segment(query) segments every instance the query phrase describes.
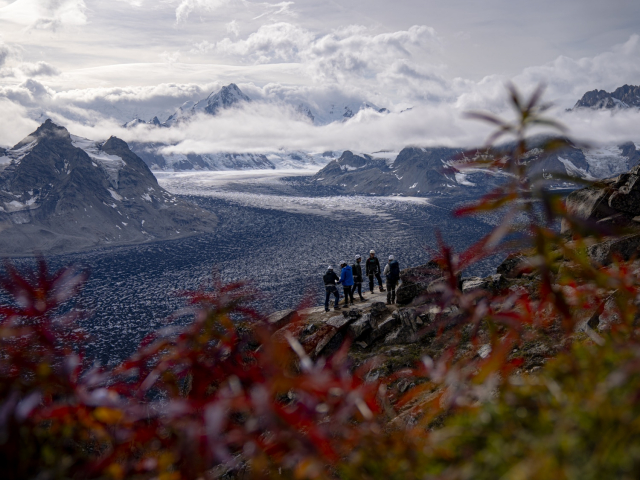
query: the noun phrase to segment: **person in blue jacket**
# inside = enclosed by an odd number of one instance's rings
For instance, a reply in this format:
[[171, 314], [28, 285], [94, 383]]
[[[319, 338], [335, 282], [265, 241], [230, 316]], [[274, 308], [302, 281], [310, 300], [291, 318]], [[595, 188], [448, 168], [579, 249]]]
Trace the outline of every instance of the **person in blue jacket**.
[[353, 306], [354, 302], [353, 291], [354, 281], [353, 276], [352, 269], [346, 262], [342, 261], [341, 264], [342, 271], [339, 283], [343, 285], [344, 292], [345, 298], [345, 302], [343, 308], [347, 308], [349, 305], [349, 300]]

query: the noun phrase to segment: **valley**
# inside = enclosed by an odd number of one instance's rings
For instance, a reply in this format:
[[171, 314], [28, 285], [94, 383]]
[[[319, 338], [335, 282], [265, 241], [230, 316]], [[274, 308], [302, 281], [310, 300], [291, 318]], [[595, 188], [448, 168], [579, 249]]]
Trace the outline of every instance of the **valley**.
[[[215, 272], [225, 281], [248, 279], [261, 293], [255, 303], [267, 312], [298, 306], [309, 294], [317, 304], [324, 296], [321, 277], [328, 263], [336, 264], [343, 259], [351, 262], [356, 253], [364, 254], [373, 247], [382, 261], [392, 252], [404, 267], [426, 264], [437, 245], [436, 231], [440, 231], [447, 242], [460, 251], [488, 232], [494, 223], [490, 217], [482, 219], [454, 219], [450, 211], [459, 200], [446, 198], [426, 199], [408, 199], [388, 197], [334, 196], [303, 195], [300, 191], [291, 195], [288, 181], [272, 175], [200, 172], [200, 175], [166, 174], [158, 176], [160, 185], [171, 193], [215, 214], [219, 221], [215, 232], [176, 240], [100, 249], [90, 252], [46, 257], [52, 269], [74, 264], [90, 268], [91, 276], [80, 298], [79, 306], [90, 311], [92, 316], [82, 322], [92, 336], [89, 355], [105, 364], [114, 364], [133, 352], [139, 341], [148, 333], [166, 325], [166, 318], [185, 305], [180, 292], [197, 289], [207, 283]], [[489, 275], [502, 258], [488, 259], [471, 271], [469, 275]], [[34, 259], [14, 259], [19, 268], [33, 265]]]

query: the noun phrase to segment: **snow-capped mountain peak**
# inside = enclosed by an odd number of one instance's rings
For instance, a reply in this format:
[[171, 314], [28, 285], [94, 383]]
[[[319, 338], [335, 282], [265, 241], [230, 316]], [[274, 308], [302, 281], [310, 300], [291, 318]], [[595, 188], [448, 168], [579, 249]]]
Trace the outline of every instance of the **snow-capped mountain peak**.
[[216, 115], [221, 110], [230, 108], [246, 102], [251, 102], [250, 98], [242, 92], [236, 84], [232, 83], [230, 85], [222, 87], [221, 90], [216, 93], [212, 93], [207, 99], [197, 103], [194, 107], [194, 111], [198, 112], [201, 108], [207, 113], [211, 115]]

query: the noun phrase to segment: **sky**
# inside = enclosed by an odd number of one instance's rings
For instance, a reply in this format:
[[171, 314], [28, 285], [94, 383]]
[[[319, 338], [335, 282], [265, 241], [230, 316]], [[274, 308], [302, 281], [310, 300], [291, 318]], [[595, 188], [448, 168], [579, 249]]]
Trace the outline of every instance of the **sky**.
[[[409, 144], [442, 145], [471, 145], [482, 141], [488, 130], [463, 119], [465, 110], [484, 110], [506, 114], [505, 83], [511, 81], [526, 94], [542, 82], [547, 85], [546, 98], [558, 106], [554, 112], [577, 136], [606, 142], [640, 139], [631, 124], [637, 122], [634, 111], [612, 117], [608, 112], [570, 115], [566, 113], [585, 92], [594, 89], [612, 90], [625, 84], [640, 85], [640, 6], [633, 0], [482, 0], [338, 0], [258, 1], [236, 0], [0, 0], [0, 113], [0, 144], [15, 144], [47, 117], [66, 126], [74, 133], [99, 140], [115, 134], [129, 141], [159, 141], [168, 136], [175, 151], [263, 151], [281, 149], [316, 151], [352, 148], [362, 151], [393, 150]], [[163, 121], [184, 102], [197, 101], [233, 81], [255, 101], [250, 108], [226, 113], [218, 118], [206, 118], [161, 134], [146, 128], [124, 130], [121, 124], [136, 117], [148, 120], [157, 114]], [[361, 114], [347, 124], [313, 127], [296, 117], [290, 106], [302, 103], [319, 112], [332, 106], [365, 101], [390, 109], [391, 115]]]

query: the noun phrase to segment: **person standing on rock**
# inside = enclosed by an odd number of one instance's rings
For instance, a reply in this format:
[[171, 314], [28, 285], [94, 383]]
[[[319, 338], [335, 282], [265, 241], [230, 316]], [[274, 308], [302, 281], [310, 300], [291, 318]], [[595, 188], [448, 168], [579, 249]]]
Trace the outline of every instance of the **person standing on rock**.
[[369, 284], [370, 292], [373, 293], [374, 289], [374, 275], [378, 282], [381, 293], [385, 291], [382, 281], [380, 273], [381, 273], [381, 269], [379, 261], [375, 255], [375, 251], [371, 249], [370, 256], [366, 262], [366, 274], [369, 278]]
[[352, 271], [354, 279], [354, 285], [352, 290], [352, 294], [355, 294], [356, 290], [358, 291], [360, 301], [366, 301], [362, 294], [362, 289], [363, 275], [361, 261], [361, 256], [356, 254], [355, 262], [352, 266]]
[[354, 304], [353, 293], [353, 288], [354, 282], [352, 269], [346, 262], [342, 261], [341, 266], [342, 269], [341, 274], [339, 281], [343, 286], [345, 298], [344, 308], [348, 308], [350, 300], [352, 306]]
[[325, 312], [329, 312], [329, 304], [331, 295], [335, 295], [335, 301], [334, 310], [339, 310], [339, 293], [337, 288], [336, 283], [340, 281], [339, 277], [335, 273], [332, 266], [328, 266], [326, 274], [323, 277], [326, 292], [325, 301]]
[[398, 261], [396, 261], [393, 255], [390, 255], [388, 264], [385, 267], [384, 272], [383, 272], [386, 278], [387, 288], [387, 305], [395, 304], [396, 296], [396, 289], [398, 282], [400, 278], [400, 269]]

